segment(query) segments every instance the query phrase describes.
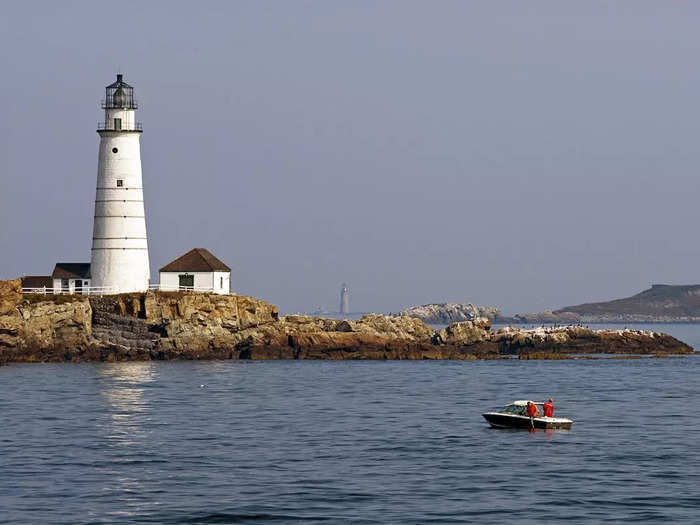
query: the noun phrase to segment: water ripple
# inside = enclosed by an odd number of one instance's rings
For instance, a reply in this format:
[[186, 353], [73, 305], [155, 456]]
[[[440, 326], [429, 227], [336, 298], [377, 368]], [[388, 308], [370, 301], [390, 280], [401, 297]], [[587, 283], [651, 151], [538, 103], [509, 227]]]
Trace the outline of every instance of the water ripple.
[[[700, 359], [692, 357], [678, 360], [535, 362], [399, 362], [133, 363], [69, 365], [15, 365], [0, 368], [0, 523], [401, 523], [497, 523], [588, 522], [695, 523], [699, 506], [700, 469], [695, 442], [700, 426], [691, 409], [700, 404]], [[571, 432], [530, 432], [490, 430], [480, 412], [516, 398], [554, 395], [558, 411], [577, 420]]]

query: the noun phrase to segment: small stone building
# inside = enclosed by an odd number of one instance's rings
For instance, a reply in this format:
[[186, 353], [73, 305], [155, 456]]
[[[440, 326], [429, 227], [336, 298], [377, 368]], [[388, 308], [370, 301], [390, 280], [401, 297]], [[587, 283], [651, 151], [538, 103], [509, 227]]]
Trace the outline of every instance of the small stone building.
[[159, 270], [161, 291], [184, 290], [191, 290], [221, 294], [230, 294], [230, 281], [231, 269], [207, 250], [203, 248], [195, 248], [166, 265]]
[[90, 273], [90, 263], [57, 263], [52, 274], [53, 285], [54, 293], [88, 293], [86, 289], [84, 292], [84, 288], [89, 288], [91, 280]]

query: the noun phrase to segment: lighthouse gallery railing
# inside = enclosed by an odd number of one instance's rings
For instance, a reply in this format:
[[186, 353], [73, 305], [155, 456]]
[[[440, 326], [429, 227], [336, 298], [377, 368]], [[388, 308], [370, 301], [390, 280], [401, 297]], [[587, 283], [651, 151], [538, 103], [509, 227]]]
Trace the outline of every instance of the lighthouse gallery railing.
[[127, 124], [122, 124], [117, 127], [113, 121], [103, 122], [102, 121], [97, 123], [97, 131], [143, 131], [142, 122], [135, 122], [130, 128]]

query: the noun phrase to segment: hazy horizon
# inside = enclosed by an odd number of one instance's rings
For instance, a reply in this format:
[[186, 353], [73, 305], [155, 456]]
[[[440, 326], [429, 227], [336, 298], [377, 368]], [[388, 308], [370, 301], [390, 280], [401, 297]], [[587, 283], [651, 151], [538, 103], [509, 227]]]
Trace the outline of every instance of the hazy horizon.
[[700, 283], [700, 247], [696, 241], [700, 119], [696, 107], [699, 3], [530, 1], [526, 2], [306, 2], [120, 2], [118, 13], [113, 2], [31, 2], [6, 4], [0, 30], [6, 108], [1, 129], [3, 190], [0, 194], [0, 278], [50, 273], [56, 261], [87, 262], [90, 258], [101, 98], [119, 70], [134, 87], [143, 126], [142, 157], [152, 282], [158, 282], [157, 269], [195, 246], [207, 248], [231, 267], [233, 290], [274, 302], [284, 312], [337, 309], [341, 282], [349, 283], [351, 311], [392, 311], [429, 302], [465, 302], [496, 306], [511, 314], [630, 296], [654, 284]]

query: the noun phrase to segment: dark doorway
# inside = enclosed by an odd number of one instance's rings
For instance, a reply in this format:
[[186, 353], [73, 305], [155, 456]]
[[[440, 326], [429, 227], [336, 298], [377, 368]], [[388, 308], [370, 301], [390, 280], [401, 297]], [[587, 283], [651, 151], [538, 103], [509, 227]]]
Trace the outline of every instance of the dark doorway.
[[120, 118], [115, 118], [114, 121], [114, 129], [116, 130], [120, 130], [122, 129], [122, 125], [121, 120]]
[[83, 281], [81, 280], [75, 280], [75, 293], [80, 294], [82, 294]]

